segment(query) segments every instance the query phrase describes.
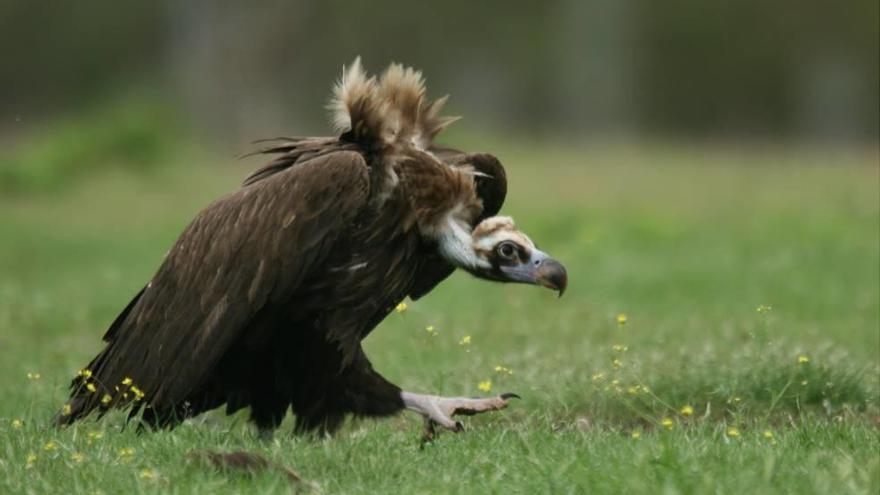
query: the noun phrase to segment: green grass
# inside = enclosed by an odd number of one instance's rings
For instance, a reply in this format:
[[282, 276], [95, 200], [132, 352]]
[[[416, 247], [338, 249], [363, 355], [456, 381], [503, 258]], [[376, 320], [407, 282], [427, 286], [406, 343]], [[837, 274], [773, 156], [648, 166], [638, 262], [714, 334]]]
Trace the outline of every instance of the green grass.
[[106, 171], [111, 168], [122, 166], [132, 171], [147, 172], [167, 159], [170, 152], [182, 143], [180, 126], [174, 125], [180, 119], [153, 97], [125, 95], [116, 97], [104, 104], [82, 109], [73, 116], [57, 120], [42, 126], [39, 131], [29, 133], [35, 138], [19, 142], [16, 146], [0, 148], [0, 194], [6, 195], [43, 193], [56, 191], [80, 178]]
[[[292, 468], [327, 493], [878, 493], [880, 482], [880, 174], [876, 150], [840, 152], [779, 148], [749, 149], [653, 145], [633, 149], [622, 145], [568, 147], [482, 142], [470, 147], [496, 151], [509, 170], [510, 196], [505, 211], [546, 250], [564, 261], [570, 273], [570, 290], [559, 300], [549, 291], [523, 286], [499, 286], [458, 274], [402, 314], [392, 314], [365, 344], [376, 368], [405, 388], [417, 391], [477, 395], [479, 381], [492, 379], [493, 391], [518, 391], [524, 398], [502, 413], [468, 419], [465, 434], [446, 434], [421, 451], [417, 442], [421, 421], [407, 413], [387, 420], [352, 422], [331, 440], [291, 437], [289, 419], [272, 443], [258, 442], [244, 415], [207, 414], [171, 432], [138, 435], [116, 415], [61, 431], [46, 426], [64, 400], [67, 380], [99, 349], [102, 331], [153, 271], [185, 223], [212, 198], [233, 188], [249, 167], [174, 166], [147, 176], [112, 169], [51, 195], [0, 196], [0, 493], [189, 493], [290, 492], [285, 480], [273, 472], [251, 478], [215, 472], [184, 460], [188, 451], [243, 449], [261, 453]], [[510, 376], [493, 371], [496, 364], [514, 370]], [[465, 334], [473, 338], [469, 347], [458, 344]], [[686, 404], [695, 410], [689, 417], [679, 412]]]

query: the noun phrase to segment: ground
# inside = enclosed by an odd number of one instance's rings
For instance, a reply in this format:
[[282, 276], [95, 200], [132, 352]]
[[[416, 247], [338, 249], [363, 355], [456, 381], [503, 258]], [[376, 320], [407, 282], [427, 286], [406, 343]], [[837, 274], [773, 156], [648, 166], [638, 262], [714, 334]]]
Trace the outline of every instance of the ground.
[[50, 417], [63, 406], [67, 381], [99, 350], [101, 333], [149, 277], [185, 223], [211, 199], [231, 189], [257, 162], [186, 154], [155, 171], [124, 172], [111, 168], [54, 191], [0, 196], [0, 484], [2, 493], [287, 493], [290, 489], [281, 473], [250, 477], [212, 471], [185, 459], [192, 449], [255, 451], [297, 471], [313, 484], [305, 490], [334, 493], [876, 493], [880, 490], [880, 182], [877, 149], [833, 151], [787, 146], [571, 144], [551, 141], [538, 146], [483, 139], [469, 147], [496, 152], [509, 169], [510, 193], [504, 212], [569, 269], [570, 286], [563, 298], [540, 288], [487, 283], [458, 273], [427, 297], [391, 314], [365, 344], [376, 368], [402, 387], [415, 391], [473, 395], [511, 391], [523, 396], [504, 412], [465, 419], [466, 433], [441, 435], [435, 443], [419, 449], [420, 420], [408, 413], [387, 420], [350, 422], [335, 438], [292, 438], [288, 419], [272, 443], [260, 442], [243, 415], [207, 414], [172, 431], [139, 435], [117, 415], [64, 430], [50, 428]]

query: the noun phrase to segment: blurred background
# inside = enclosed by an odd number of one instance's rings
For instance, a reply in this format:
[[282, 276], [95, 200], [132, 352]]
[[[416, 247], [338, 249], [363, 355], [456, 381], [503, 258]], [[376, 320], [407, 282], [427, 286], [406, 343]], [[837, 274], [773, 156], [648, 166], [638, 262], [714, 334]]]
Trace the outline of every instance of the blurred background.
[[377, 73], [393, 60], [424, 69], [432, 96], [452, 95], [449, 112], [466, 116], [459, 128], [467, 131], [546, 138], [638, 141], [676, 139], [770, 143], [807, 142], [823, 146], [876, 145], [878, 138], [878, 3], [874, 0], [835, 2], [649, 0], [581, 0], [478, 2], [450, 0], [439, 3], [386, 0], [370, 2], [320, 1], [192, 2], [33, 2], [9, 0], [0, 3], [0, 189], [6, 192], [57, 185], [84, 169], [122, 162], [137, 168], [163, 162], [170, 147], [189, 143], [230, 158], [248, 149], [247, 143], [262, 136], [327, 134], [324, 104], [342, 66], [361, 54], [368, 69]]

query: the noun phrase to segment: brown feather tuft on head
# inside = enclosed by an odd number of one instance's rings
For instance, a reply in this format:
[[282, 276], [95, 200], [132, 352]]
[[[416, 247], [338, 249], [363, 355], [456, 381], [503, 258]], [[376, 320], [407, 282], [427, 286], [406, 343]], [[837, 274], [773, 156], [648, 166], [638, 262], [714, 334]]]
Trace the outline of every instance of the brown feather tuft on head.
[[358, 56], [349, 68], [344, 68], [342, 77], [335, 87], [333, 97], [329, 106], [334, 126], [341, 134], [350, 133], [353, 140], [371, 148], [394, 144], [410, 145], [423, 150], [429, 148], [434, 137], [447, 126], [458, 119], [457, 117], [442, 117], [438, 114], [447, 100], [445, 96], [436, 100], [427, 99], [424, 79], [420, 71], [394, 63], [387, 68], [378, 80], [373, 76], [367, 76]]
[[367, 142], [381, 142], [385, 125], [384, 123], [387, 106], [377, 95], [377, 85], [375, 76], [368, 77], [362, 66], [359, 57], [354, 60], [350, 68], [343, 68], [343, 73], [341, 78], [334, 87], [334, 94], [329, 106], [333, 114], [333, 125], [340, 132], [352, 132], [356, 141]]

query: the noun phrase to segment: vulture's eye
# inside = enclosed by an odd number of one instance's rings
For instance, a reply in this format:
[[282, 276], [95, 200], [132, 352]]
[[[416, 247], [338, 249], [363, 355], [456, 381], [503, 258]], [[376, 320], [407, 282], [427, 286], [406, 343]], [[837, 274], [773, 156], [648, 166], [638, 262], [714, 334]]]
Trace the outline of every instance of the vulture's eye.
[[496, 250], [499, 256], [506, 259], [511, 259], [515, 258], [518, 249], [516, 245], [512, 242], [503, 242], [496, 247]]

